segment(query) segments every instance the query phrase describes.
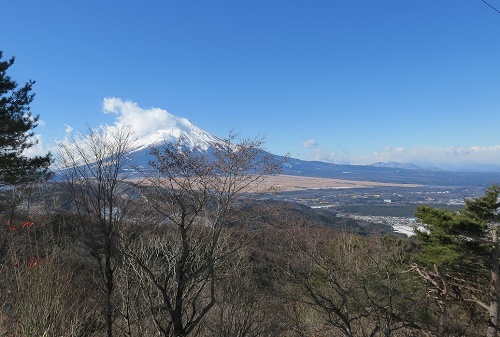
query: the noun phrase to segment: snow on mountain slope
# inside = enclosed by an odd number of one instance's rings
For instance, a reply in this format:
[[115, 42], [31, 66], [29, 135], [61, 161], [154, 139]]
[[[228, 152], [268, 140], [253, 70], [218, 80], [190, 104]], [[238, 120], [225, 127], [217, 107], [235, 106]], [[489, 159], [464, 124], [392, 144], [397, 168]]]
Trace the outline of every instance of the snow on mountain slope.
[[191, 123], [186, 119], [179, 119], [180, 123], [168, 129], [159, 130], [152, 134], [140, 137], [134, 141], [132, 152], [134, 152], [153, 147], [162, 145], [166, 143], [177, 143], [177, 141], [182, 140], [182, 144], [187, 147], [193, 149], [197, 149], [205, 151], [209, 149], [213, 144], [222, 141], [218, 138]]
[[148, 150], [152, 147], [160, 146], [166, 143], [175, 143], [180, 140], [182, 140], [183, 145], [189, 148], [205, 151], [209, 149], [215, 143], [222, 142], [219, 138], [211, 134], [191, 123], [188, 119], [175, 116], [165, 110], [157, 108], [147, 109], [140, 108], [136, 103], [129, 101], [124, 101], [119, 98], [104, 98], [103, 109], [105, 113], [113, 113], [118, 115], [115, 124], [111, 127], [116, 128], [127, 126], [132, 129], [134, 144], [131, 152], [136, 152], [144, 150]]

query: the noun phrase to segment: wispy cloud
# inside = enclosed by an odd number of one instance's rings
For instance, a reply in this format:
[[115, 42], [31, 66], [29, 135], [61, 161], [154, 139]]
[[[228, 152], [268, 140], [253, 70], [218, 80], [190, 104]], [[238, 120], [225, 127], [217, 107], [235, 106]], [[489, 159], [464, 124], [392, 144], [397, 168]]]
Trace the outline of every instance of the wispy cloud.
[[72, 126], [65, 124], [65, 131], [66, 135], [71, 134], [74, 128]]
[[321, 161], [338, 163], [342, 163], [345, 161], [335, 152], [331, 151], [320, 148], [314, 148], [310, 154], [310, 159], [316, 161]]
[[346, 154], [339, 155], [335, 152], [320, 148], [313, 148], [306, 159], [327, 161], [337, 163], [345, 163], [359, 165], [368, 165], [377, 162], [388, 162], [411, 163], [424, 167], [438, 167], [444, 169], [477, 169], [481, 167], [500, 166], [500, 145], [494, 145], [492, 146], [478, 146], [462, 147], [458, 146], [442, 148], [434, 147], [417, 147], [413, 148], [395, 147], [385, 147], [376, 152], [365, 155], [354, 156]]
[[302, 142], [302, 147], [307, 150], [307, 154], [301, 159], [316, 161], [320, 161], [336, 163], [348, 163], [348, 158], [344, 152], [345, 151], [336, 152], [338, 151], [333, 151], [329, 149], [321, 147], [317, 140], [310, 139]]
[[379, 152], [359, 158], [360, 163], [367, 163], [377, 161], [411, 162], [423, 166], [435, 166], [443, 168], [470, 168], [489, 165], [500, 165], [500, 145], [492, 145], [494, 146], [483, 147], [479, 146], [461, 147], [433, 148], [425, 147], [407, 149], [405, 148], [392, 148], [388, 147]]
[[319, 145], [317, 141], [310, 139], [312, 140], [307, 140], [302, 143], [303, 148], [305, 148], [305, 149], [317, 147]]
[[39, 134], [37, 134], [33, 136], [33, 140], [36, 141], [36, 144], [29, 148], [24, 151], [23, 154], [24, 155], [28, 157], [40, 156], [44, 156], [45, 155], [52, 150], [52, 147], [47, 145], [43, 140], [42, 136]]
[[[42, 135], [38, 133], [35, 132], [39, 130], [38, 128], [34, 130], [35, 134], [31, 139], [35, 144], [29, 148], [24, 150], [23, 155], [29, 157], [41, 156], [45, 156], [48, 152], [53, 152], [53, 146], [44, 141], [44, 139]], [[44, 121], [40, 120], [38, 122], [38, 127], [42, 127], [43, 128], [46, 124]]]

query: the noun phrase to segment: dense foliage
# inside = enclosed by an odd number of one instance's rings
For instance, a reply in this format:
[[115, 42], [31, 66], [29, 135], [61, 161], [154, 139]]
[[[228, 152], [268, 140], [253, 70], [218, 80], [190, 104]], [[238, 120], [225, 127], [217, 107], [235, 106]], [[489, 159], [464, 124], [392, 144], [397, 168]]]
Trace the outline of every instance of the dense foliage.
[[32, 87], [35, 82], [31, 80], [26, 83], [21, 87], [7, 75], [7, 71], [14, 63], [15, 59], [2, 60], [3, 53], [0, 50], [0, 186], [5, 185], [13, 185], [46, 177], [51, 159], [50, 154], [43, 156], [26, 157], [23, 152], [36, 144], [32, 130], [37, 126], [38, 116], [32, 115], [30, 109], [30, 104], [34, 98], [32, 91]]
[[423, 230], [417, 231], [417, 235], [421, 248], [417, 258], [420, 263], [419, 269], [420, 276], [434, 284], [434, 289], [439, 294], [440, 308], [439, 312], [440, 320], [437, 335], [444, 336], [450, 328], [446, 323], [449, 319], [449, 302], [453, 300], [475, 304], [479, 310], [484, 310], [489, 317], [486, 336], [493, 337], [498, 335], [500, 279], [499, 262], [500, 253], [498, 239], [499, 222], [500, 218], [498, 213], [500, 204], [499, 200], [500, 186], [492, 185], [486, 192], [484, 196], [466, 201], [463, 211], [453, 211], [424, 206], [419, 208], [416, 215], [425, 225]]

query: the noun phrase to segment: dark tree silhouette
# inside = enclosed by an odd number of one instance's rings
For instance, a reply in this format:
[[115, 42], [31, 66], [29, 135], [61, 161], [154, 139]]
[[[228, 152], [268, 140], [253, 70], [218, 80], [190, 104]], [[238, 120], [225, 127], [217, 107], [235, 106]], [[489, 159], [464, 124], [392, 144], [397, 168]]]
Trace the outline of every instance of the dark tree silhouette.
[[7, 75], [7, 70], [14, 64], [15, 58], [13, 57], [6, 61], [2, 61], [3, 54], [0, 50], [0, 186], [5, 185], [15, 185], [48, 177], [48, 167], [51, 161], [51, 157], [50, 153], [44, 156], [26, 157], [23, 152], [37, 143], [33, 138], [34, 134], [32, 130], [36, 127], [39, 116], [32, 115], [30, 109], [30, 104], [33, 100], [35, 95], [32, 91], [32, 87], [35, 82], [31, 80], [18, 89], [18, 84]]

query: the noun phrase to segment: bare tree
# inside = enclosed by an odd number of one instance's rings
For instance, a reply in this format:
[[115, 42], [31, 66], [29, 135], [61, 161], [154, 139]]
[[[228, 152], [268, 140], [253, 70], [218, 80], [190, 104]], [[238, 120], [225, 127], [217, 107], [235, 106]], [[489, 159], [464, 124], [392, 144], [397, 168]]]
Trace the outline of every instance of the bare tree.
[[0, 336], [92, 336], [94, 324], [94, 308], [88, 305], [92, 302], [87, 300], [87, 290], [84, 285], [78, 283], [77, 277], [63, 257], [60, 247], [53, 247], [51, 251], [46, 251], [43, 259], [34, 255], [23, 259], [20, 253], [10, 266], [4, 266], [11, 282], [9, 288], [10, 293], [8, 313], [0, 324]]
[[58, 163], [60, 167], [60, 172], [69, 189], [75, 211], [78, 216], [83, 241], [91, 257], [95, 259], [100, 272], [100, 276], [103, 286], [105, 307], [104, 312], [107, 336], [113, 336], [113, 294], [115, 279], [114, 274], [119, 261], [118, 246], [120, 242], [120, 232], [133, 198], [129, 194], [131, 186], [125, 173], [131, 162], [129, 156], [132, 141], [131, 132], [128, 128], [105, 127], [100, 129], [89, 129], [85, 134], [74, 136], [70, 141], [61, 143], [58, 149]]
[[405, 251], [404, 242], [391, 238], [367, 238], [346, 233], [341, 233], [329, 241], [307, 239], [308, 244], [298, 253], [304, 265], [290, 266], [292, 280], [298, 286], [291, 289], [291, 293], [295, 296], [297, 303], [302, 303], [303, 312], [314, 311], [314, 319], [309, 334], [336, 334], [347, 337], [366, 336], [406, 336], [420, 327], [414, 322], [420, 306], [416, 295], [419, 291], [418, 284], [413, 287], [413, 280], [407, 271], [409, 254]]
[[216, 280], [229, 257], [239, 248], [229, 245], [230, 225], [234, 221], [235, 209], [241, 205], [247, 194], [259, 189], [259, 183], [265, 175], [277, 173], [281, 165], [261, 149], [262, 140], [238, 140], [234, 134], [227, 139], [215, 145], [214, 150], [207, 153], [183, 147], [182, 142], [151, 151], [156, 160], [151, 163], [152, 174], [143, 192], [151, 211], [149, 222], [135, 237], [134, 244], [129, 245], [129, 260], [141, 281], [152, 315], [160, 335], [182, 337], [190, 335], [216, 303]]
[[0, 282], [1, 286], [0, 299], [3, 304], [0, 310], [2, 317], [0, 324], [0, 336], [91, 336], [95, 325], [95, 302], [91, 299], [93, 294], [86, 286], [85, 278], [69, 253], [71, 244], [61, 231], [61, 216], [53, 210], [60, 210], [55, 184], [32, 186], [17, 190], [24, 193], [17, 206], [11, 211], [6, 220], [8, 232], [2, 234], [8, 243], [0, 267]]
[[244, 250], [238, 256], [239, 261], [230, 265], [227, 276], [220, 278], [217, 284], [217, 303], [207, 316], [202, 329], [202, 336], [211, 337], [242, 337], [279, 336], [291, 336], [287, 322], [280, 314], [281, 308], [281, 298], [272, 293], [259, 282], [259, 271], [254, 264], [248, 261], [248, 253]]

